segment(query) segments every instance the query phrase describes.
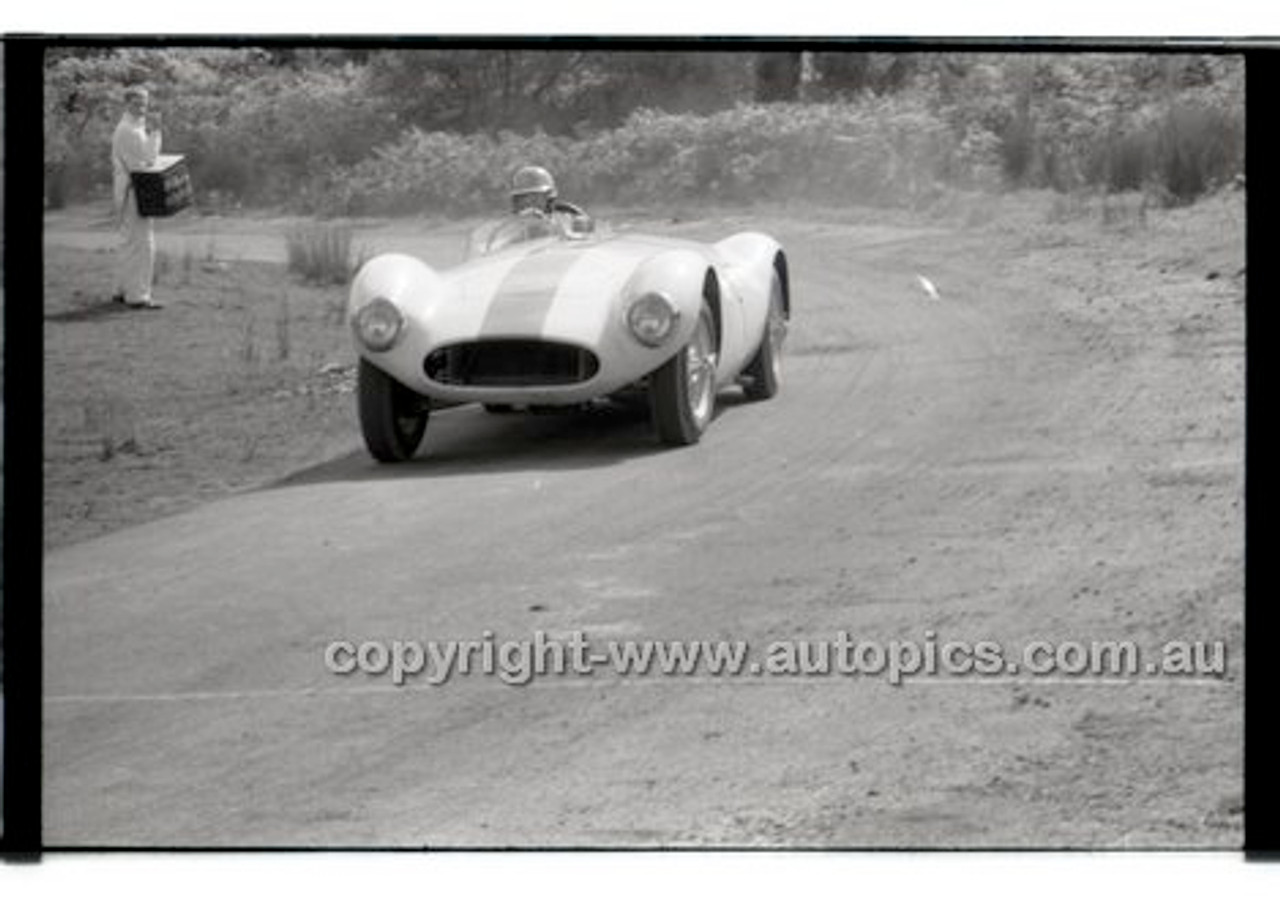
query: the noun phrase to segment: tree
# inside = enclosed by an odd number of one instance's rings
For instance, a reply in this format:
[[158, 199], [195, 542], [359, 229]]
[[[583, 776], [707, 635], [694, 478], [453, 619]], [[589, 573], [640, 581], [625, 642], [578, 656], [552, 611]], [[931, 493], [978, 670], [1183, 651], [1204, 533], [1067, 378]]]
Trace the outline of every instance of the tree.
[[444, 130], [461, 132], [509, 130], [520, 131], [539, 126], [553, 130], [563, 125], [566, 101], [584, 80], [586, 53], [577, 51], [488, 49], [438, 50], [413, 49], [376, 52], [370, 59], [370, 91], [383, 100], [402, 126], [415, 126], [425, 130]]
[[799, 101], [803, 64], [802, 52], [796, 52], [762, 52], [757, 57], [756, 72], [755, 101], [762, 103], [781, 101]]
[[619, 125], [636, 109], [660, 110], [669, 113], [690, 113], [705, 114], [728, 108], [754, 97], [755, 61], [753, 54], [737, 52], [695, 51], [629, 51], [625, 52], [593, 52], [586, 62], [588, 73], [581, 91], [574, 99], [575, 125], [606, 129]]
[[814, 95], [823, 100], [853, 97], [871, 89], [871, 55], [865, 52], [845, 51], [824, 51], [813, 54], [813, 65], [815, 80]]

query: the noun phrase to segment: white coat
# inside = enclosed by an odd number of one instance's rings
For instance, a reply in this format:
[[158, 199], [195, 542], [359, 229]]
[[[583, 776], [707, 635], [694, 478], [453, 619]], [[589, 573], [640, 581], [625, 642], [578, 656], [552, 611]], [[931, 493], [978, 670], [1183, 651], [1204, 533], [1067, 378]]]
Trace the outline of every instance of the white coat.
[[131, 171], [154, 165], [161, 148], [161, 136], [158, 130], [148, 131], [144, 119], [125, 112], [112, 136], [113, 199], [118, 228], [122, 238], [115, 291], [131, 304], [151, 301], [155, 249], [153, 219], [139, 216], [130, 180]]

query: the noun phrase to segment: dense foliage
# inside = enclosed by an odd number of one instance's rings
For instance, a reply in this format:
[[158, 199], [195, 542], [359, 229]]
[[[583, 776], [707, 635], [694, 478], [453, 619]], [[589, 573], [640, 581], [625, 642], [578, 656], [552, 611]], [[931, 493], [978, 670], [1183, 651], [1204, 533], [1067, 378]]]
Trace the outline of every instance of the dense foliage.
[[48, 55], [45, 91], [46, 195], [50, 205], [102, 195], [109, 178], [109, 142], [124, 85], [146, 82], [165, 117], [166, 148], [186, 153], [202, 205], [282, 206], [321, 213], [466, 212], [490, 209], [501, 199], [504, 179], [519, 162], [539, 161], [560, 173], [565, 193], [587, 202], [736, 201], [775, 198], [895, 205], [919, 203], [946, 187], [1142, 191], [1167, 204], [1191, 201], [1243, 171], [1243, 64], [1237, 57], [1121, 54], [1019, 54], [703, 51], [674, 51], [172, 48], [63, 49]]
[[328, 197], [337, 210], [356, 212], [470, 211], [492, 206], [503, 194], [504, 180], [520, 161], [539, 161], [561, 175], [561, 190], [569, 197], [622, 203], [708, 199], [736, 202], [788, 198], [855, 201], [869, 204], [909, 202], [932, 190], [936, 178], [968, 183], [992, 180], [998, 165], [993, 141], [975, 140], [956, 144], [947, 123], [918, 102], [874, 98], [837, 104], [786, 103], [743, 105], [709, 115], [673, 114], [647, 109], [635, 111], [620, 127], [581, 138], [553, 137], [540, 132], [530, 136], [410, 132], [331, 180]]

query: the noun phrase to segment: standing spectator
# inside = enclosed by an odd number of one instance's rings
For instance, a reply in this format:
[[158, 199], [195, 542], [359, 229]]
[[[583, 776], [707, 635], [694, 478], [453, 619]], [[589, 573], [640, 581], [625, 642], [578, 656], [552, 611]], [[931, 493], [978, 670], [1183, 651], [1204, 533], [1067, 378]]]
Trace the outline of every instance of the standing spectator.
[[124, 99], [126, 109], [114, 132], [112, 140], [113, 195], [117, 217], [117, 225], [122, 238], [114, 299], [131, 307], [141, 309], [158, 309], [163, 305], [151, 298], [155, 255], [155, 241], [153, 218], [139, 216], [137, 202], [130, 178], [131, 171], [154, 165], [161, 147], [160, 114], [149, 110], [149, 93], [145, 88], [134, 86], [125, 90]]

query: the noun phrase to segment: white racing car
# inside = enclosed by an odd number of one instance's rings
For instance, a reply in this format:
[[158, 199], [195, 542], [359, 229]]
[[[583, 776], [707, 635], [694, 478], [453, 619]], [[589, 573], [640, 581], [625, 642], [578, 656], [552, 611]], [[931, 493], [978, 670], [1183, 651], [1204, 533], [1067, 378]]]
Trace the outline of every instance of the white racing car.
[[466, 262], [439, 272], [412, 256], [392, 253], [374, 257], [357, 273], [350, 291], [348, 314], [359, 358], [358, 399], [361, 428], [370, 453], [381, 462], [410, 460], [422, 440], [432, 408], [476, 401], [494, 412], [525, 406], [533, 408], [572, 406], [635, 391], [646, 392], [658, 437], [668, 445], [696, 443], [712, 416], [718, 389], [739, 382], [748, 398], [767, 399], [778, 392], [781, 350], [790, 314], [787, 258], [777, 242], [764, 234], [744, 231], [713, 244], [596, 230], [585, 215], [569, 222], [528, 213], [487, 224], [473, 234]]

